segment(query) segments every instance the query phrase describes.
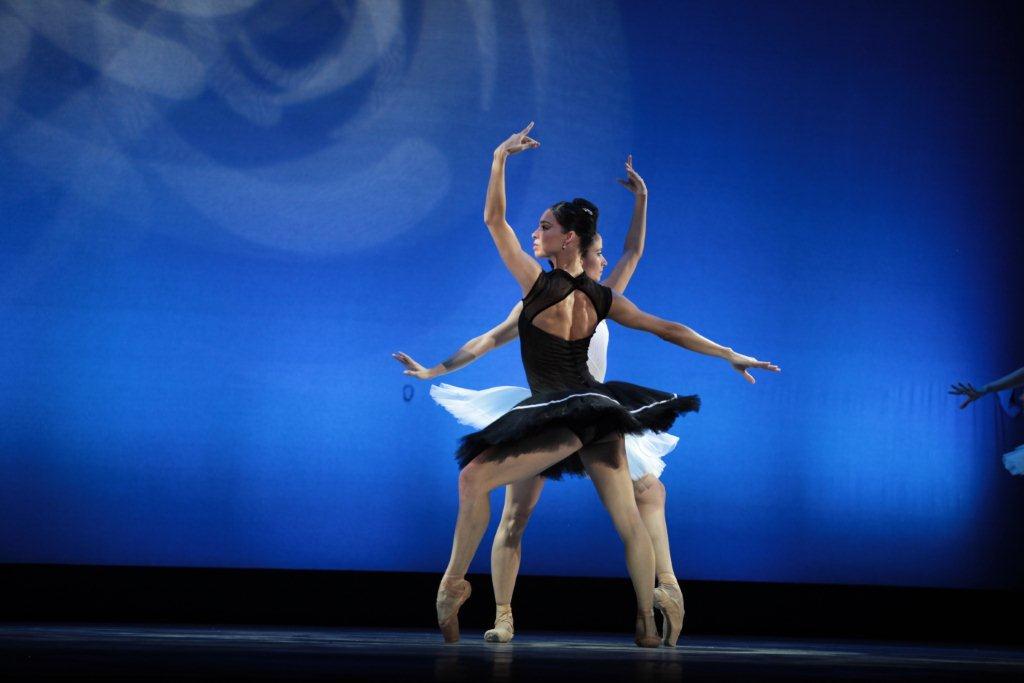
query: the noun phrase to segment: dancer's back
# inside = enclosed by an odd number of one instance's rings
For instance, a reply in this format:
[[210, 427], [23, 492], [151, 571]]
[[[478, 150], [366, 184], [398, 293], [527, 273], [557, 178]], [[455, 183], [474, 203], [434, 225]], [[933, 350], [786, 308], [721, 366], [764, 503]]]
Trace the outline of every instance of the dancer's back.
[[606, 317], [612, 298], [611, 290], [593, 281], [583, 273], [574, 277], [560, 268], [541, 274], [523, 302], [523, 309], [518, 322], [523, 363], [531, 390], [535, 393], [546, 391], [588, 387], [597, 384], [587, 365], [589, 343], [598, 323]]

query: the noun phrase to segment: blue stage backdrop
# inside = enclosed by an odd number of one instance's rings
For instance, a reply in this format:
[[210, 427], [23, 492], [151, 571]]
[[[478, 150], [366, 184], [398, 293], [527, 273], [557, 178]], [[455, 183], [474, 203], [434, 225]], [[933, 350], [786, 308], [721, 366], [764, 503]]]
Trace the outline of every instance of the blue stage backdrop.
[[[498, 258], [480, 217], [492, 149], [532, 118], [541, 148], [509, 160], [509, 219], [526, 244], [541, 212], [555, 200], [583, 195], [599, 205], [609, 261], [620, 253], [633, 199], [616, 181], [628, 152], [650, 187], [648, 248], [627, 294], [640, 306], [784, 368], [750, 387], [726, 365], [612, 324], [608, 376], [703, 397], [704, 407], [672, 428], [681, 440], [664, 473], [672, 548], [683, 579], [1021, 588], [1024, 482], [1003, 470], [998, 456], [1024, 439], [990, 397], [961, 412], [946, 388], [956, 380], [984, 382], [1024, 364], [1019, 129], [1021, 63], [1007, 3], [681, 3], [498, 1], [3, 0], [0, 20], [0, 562], [442, 571], [457, 511], [455, 445], [465, 430], [429, 399], [429, 384], [408, 380], [389, 353], [401, 350], [430, 365], [503, 318], [520, 294]], [[622, 548], [588, 480], [549, 483], [526, 536], [523, 571], [530, 574], [625, 576]], [[471, 388], [526, 382], [514, 344], [443, 380]], [[489, 535], [471, 569], [487, 572]]]

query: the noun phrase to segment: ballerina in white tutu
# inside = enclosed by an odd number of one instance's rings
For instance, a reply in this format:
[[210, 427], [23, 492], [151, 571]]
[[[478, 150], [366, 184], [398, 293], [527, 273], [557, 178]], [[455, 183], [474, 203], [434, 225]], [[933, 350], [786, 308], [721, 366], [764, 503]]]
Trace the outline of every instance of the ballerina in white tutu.
[[[1002, 407], [1011, 417], [1020, 416], [1024, 403], [1024, 367], [985, 385], [980, 390], [973, 387], [971, 383], [959, 383], [952, 385], [949, 394], [966, 396], [966, 400], [960, 405], [961, 409], [988, 394], [995, 393], [999, 396]], [[1004, 467], [1013, 475], [1024, 475], [1024, 443], [1002, 456]]]
[[[683, 597], [672, 565], [665, 513], [666, 490], [659, 478], [665, 466], [663, 457], [677, 445], [678, 437], [648, 430], [639, 435], [625, 434], [625, 449], [636, 502], [644, 524], [653, 542], [658, 587], [654, 591], [654, 603], [664, 616], [663, 643], [672, 647], [676, 644], [684, 616]], [[492, 580], [496, 602], [495, 627], [485, 632], [485, 639], [492, 642], [508, 642], [514, 635], [511, 601], [520, 563], [522, 535], [543, 489], [545, 477], [538, 475], [506, 486], [504, 508], [491, 553]], [[528, 388], [513, 386], [500, 386], [477, 391], [442, 383], [431, 386], [430, 395], [460, 422], [481, 430], [532, 394]], [[501, 324], [464, 344], [451, 358], [428, 370], [404, 353], [393, 354], [406, 367], [405, 374], [422, 379], [431, 379], [454, 371], [518, 337], [518, 319], [523, 306], [520, 301]], [[644, 250], [648, 191], [643, 178], [633, 169], [631, 154], [625, 164], [627, 179], [618, 181], [634, 194], [634, 211], [621, 258], [603, 284], [620, 294], [626, 289]], [[588, 369], [598, 382], [604, 382], [607, 365], [608, 329], [605, 321], [600, 321], [591, 340], [588, 353]], [[602, 252], [602, 238], [598, 234], [583, 256], [583, 269], [592, 280], [599, 281], [607, 263]]]

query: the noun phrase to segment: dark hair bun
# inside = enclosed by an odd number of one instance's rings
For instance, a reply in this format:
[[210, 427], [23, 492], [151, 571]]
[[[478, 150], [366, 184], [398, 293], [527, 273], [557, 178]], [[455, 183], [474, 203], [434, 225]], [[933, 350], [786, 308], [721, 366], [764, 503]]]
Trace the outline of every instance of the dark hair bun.
[[574, 231], [579, 238], [580, 253], [584, 255], [592, 243], [597, 233], [597, 222], [599, 214], [597, 206], [583, 198], [575, 198], [570, 202], [558, 202], [550, 208], [561, 226], [564, 232]]
[[583, 198], [574, 198], [570, 204], [578, 208], [582, 215], [581, 222], [585, 224], [589, 224], [590, 232], [596, 233], [597, 229], [597, 223], [599, 212], [597, 207], [591, 202]]

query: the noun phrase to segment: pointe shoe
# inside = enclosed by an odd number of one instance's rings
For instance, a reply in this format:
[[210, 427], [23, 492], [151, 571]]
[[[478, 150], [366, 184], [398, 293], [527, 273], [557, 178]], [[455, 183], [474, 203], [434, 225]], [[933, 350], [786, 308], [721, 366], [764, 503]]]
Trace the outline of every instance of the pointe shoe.
[[657, 631], [654, 619], [653, 609], [646, 613], [638, 612], [636, 622], [635, 642], [637, 646], [645, 648], [657, 648], [661, 643], [661, 639]]
[[513, 618], [510, 605], [498, 605], [496, 611], [495, 627], [485, 632], [484, 637], [485, 641], [489, 642], [506, 643], [512, 640], [514, 636]]
[[682, 591], [676, 582], [663, 581], [654, 591], [654, 604], [661, 613], [664, 621], [663, 626], [663, 645], [670, 647], [675, 647], [681, 630], [685, 613]]
[[446, 643], [456, 643], [460, 638], [458, 616], [459, 609], [471, 595], [471, 585], [464, 579], [443, 579], [437, 594], [436, 605], [438, 624]]

